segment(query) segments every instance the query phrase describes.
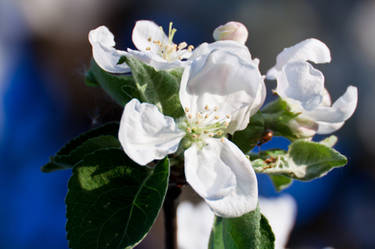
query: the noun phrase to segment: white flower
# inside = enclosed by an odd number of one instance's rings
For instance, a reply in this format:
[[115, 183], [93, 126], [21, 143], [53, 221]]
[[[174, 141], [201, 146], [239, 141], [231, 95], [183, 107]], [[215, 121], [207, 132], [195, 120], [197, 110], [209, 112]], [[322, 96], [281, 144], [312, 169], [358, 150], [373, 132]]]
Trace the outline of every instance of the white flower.
[[212, 210], [219, 216], [236, 217], [255, 209], [257, 202], [257, 184], [256, 177], [250, 162], [238, 147], [225, 137], [227, 133], [232, 134], [236, 131], [246, 128], [250, 118], [260, 107], [264, 101], [265, 95], [265, 86], [257, 64], [250, 60], [245, 60], [233, 53], [221, 50], [214, 50], [206, 56], [198, 56], [192, 63], [186, 67], [182, 77], [179, 95], [181, 103], [187, 116], [175, 124], [174, 120], [161, 114], [155, 106], [134, 99], [125, 106], [120, 125], [119, 139], [125, 151], [129, 157], [139, 164], [144, 165], [155, 159], [160, 159], [169, 154], [176, 152], [180, 141], [184, 136], [184, 143], [191, 146], [184, 152], [185, 162], [185, 173], [187, 181], [198, 194], [203, 197]]
[[[189, 202], [182, 202], [178, 207], [177, 211], [178, 237], [178, 241], [179, 249], [207, 249], [210, 234], [214, 220], [214, 215], [205, 203], [201, 203], [194, 205]], [[296, 203], [292, 196], [288, 195], [283, 195], [276, 198], [259, 198], [259, 204], [261, 213], [267, 218], [275, 236], [275, 249], [285, 249], [291, 232], [295, 223], [297, 208]]]
[[164, 32], [162, 28], [151, 21], [141, 20], [142, 21], [137, 21], [132, 33], [132, 39], [134, 44], [138, 50], [127, 49], [127, 51], [116, 50], [114, 47], [115, 46], [114, 37], [107, 27], [101, 26], [89, 32], [89, 40], [92, 46], [93, 56], [97, 64], [106, 71], [114, 73], [125, 73], [130, 72], [130, 68], [125, 64], [127, 63], [117, 64], [122, 56], [130, 55], [153, 67], [158, 70], [166, 70], [179, 67], [183, 67], [186, 63], [185, 59], [189, 58], [193, 49], [192, 45], [188, 46], [186, 42], [178, 44], [173, 43], [173, 39], [176, 29], [172, 28], [172, 23], [170, 23], [168, 37]]
[[236, 41], [242, 44], [245, 44], [247, 40], [248, 36], [248, 31], [246, 27], [241, 23], [232, 21], [227, 23], [216, 28], [213, 33], [213, 36], [216, 41], [223, 40], [231, 40]]
[[308, 61], [316, 63], [326, 63], [331, 61], [330, 51], [324, 43], [316, 39], [307, 39], [289, 48], [284, 49], [277, 57], [276, 65], [267, 72], [267, 79], [277, 79], [277, 85], [276, 92], [280, 97], [288, 102], [294, 112], [301, 113], [290, 125], [292, 127], [298, 127], [298, 131], [304, 136], [309, 137], [316, 133], [321, 134], [326, 134], [331, 133], [341, 128], [345, 121], [352, 116], [356, 108], [358, 95], [357, 88], [353, 86], [349, 86], [344, 94], [332, 105], [330, 96], [324, 85], [324, 77], [322, 73], [311, 65]]

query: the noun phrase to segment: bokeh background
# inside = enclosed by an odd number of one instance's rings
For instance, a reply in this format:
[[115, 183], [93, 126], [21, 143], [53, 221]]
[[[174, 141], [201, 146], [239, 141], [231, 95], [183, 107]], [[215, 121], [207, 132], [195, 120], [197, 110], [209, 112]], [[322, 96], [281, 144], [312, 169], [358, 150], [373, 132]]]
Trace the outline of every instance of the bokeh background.
[[[107, 121], [120, 119], [121, 111], [101, 89], [87, 87], [82, 81], [91, 57], [91, 48], [86, 38], [89, 30], [105, 23], [115, 35], [118, 48], [134, 47], [131, 41], [131, 31], [136, 20], [149, 19], [166, 27], [171, 20], [178, 30], [174, 41], [197, 45], [205, 41], [212, 41], [212, 32], [215, 27], [231, 20], [241, 21], [247, 26], [250, 34], [247, 44], [253, 56], [261, 59], [260, 69], [264, 74], [275, 62], [276, 55], [285, 47], [291, 46], [304, 39], [314, 37], [324, 41], [332, 51], [333, 63], [317, 66], [325, 75], [326, 85], [334, 100], [342, 94], [350, 83], [359, 87], [359, 103], [355, 114], [336, 135], [340, 138], [336, 149], [348, 156], [349, 163], [346, 167], [334, 170], [325, 177], [308, 183], [294, 182], [292, 186], [283, 192], [289, 193], [297, 200], [298, 210], [296, 223], [287, 247], [310, 249], [331, 246], [344, 249], [375, 248], [375, 93], [375, 1], [355, 0], [266, 0], [209, 0], [203, 1], [129, 0], [0, 0], [0, 215], [0, 249], [68, 249], [65, 237], [65, 209], [64, 202], [70, 171], [42, 174], [39, 169], [67, 140], [92, 127]], [[163, 248], [163, 229], [160, 218], [151, 235], [137, 248]], [[278, 196], [267, 176], [259, 175], [259, 189], [262, 196]], [[276, 139], [263, 147], [287, 146], [285, 140]], [[267, 82], [269, 90], [275, 87], [275, 82]]]

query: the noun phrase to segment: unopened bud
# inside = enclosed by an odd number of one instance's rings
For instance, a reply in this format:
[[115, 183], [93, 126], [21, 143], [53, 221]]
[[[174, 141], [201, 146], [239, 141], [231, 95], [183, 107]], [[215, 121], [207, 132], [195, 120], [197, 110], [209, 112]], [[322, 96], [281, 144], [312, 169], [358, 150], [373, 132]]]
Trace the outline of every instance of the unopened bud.
[[223, 40], [231, 40], [236, 41], [242, 44], [245, 44], [247, 40], [248, 36], [248, 32], [247, 28], [241, 23], [232, 21], [227, 23], [216, 28], [213, 33], [213, 36], [216, 41]]

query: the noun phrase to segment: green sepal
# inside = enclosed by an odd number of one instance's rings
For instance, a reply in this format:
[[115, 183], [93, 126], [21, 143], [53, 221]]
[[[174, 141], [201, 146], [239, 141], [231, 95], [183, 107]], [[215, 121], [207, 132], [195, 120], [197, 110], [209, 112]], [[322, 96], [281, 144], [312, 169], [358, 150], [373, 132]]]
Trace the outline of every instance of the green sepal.
[[240, 217], [234, 218], [228, 218], [216, 217], [214, 225], [210, 237], [208, 249], [239, 249], [246, 248], [273, 249], [275, 238], [272, 230], [267, 220], [260, 212], [259, 207], [256, 208], [256, 209]]
[[246, 129], [239, 131], [235, 132], [232, 138], [232, 141], [245, 153], [249, 152], [250, 150], [256, 146], [259, 140], [262, 136], [265, 130], [264, 124], [264, 120], [263, 116], [260, 111], [256, 113], [256, 114], [251, 117], [249, 124]]
[[66, 198], [67, 214], [67, 222], [66, 229], [70, 249], [90, 249], [94, 248], [107, 249], [114, 249], [133, 248], [146, 236], [155, 220], [162, 206], [168, 186], [169, 170], [169, 162], [167, 158], [161, 161], [153, 168], [138, 165], [128, 158], [121, 149], [110, 149], [97, 151], [87, 156], [73, 169], [73, 173], [68, 185], [69, 190]]
[[263, 116], [264, 122], [264, 128], [267, 129], [272, 130], [274, 136], [283, 136], [287, 138], [292, 141], [300, 138], [297, 133], [296, 135], [289, 126], [289, 122], [297, 117], [300, 113], [293, 113], [290, 108], [287, 102], [280, 98], [266, 105], [261, 111]]
[[268, 104], [261, 110], [251, 117], [250, 121], [246, 129], [234, 133], [232, 140], [244, 153], [247, 153], [255, 147], [262, 138], [264, 136], [265, 132], [269, 130], [273, 132], [273, 136], [283, 136], [287, 138], [292, 141], [300, 138], [298, 134], [295, 134], [289, 126], [289, 122], [300, 114], [291, 112], [289, 105], [285, 101], [278, 97], [278, 99]]
[[176, 118], [183, 116], [184, 112], [181, 106], [179, 96], [179, 88], [183, 70], [181, 68], [167, 71], [158, 71], [136, 59], [129, 56], [130, 57], [121, 57], [131, 69], [132, 75], [134, 79], [135, 85], [139, 95], [139, 99], [143, 102], [151, 103], [156, 105], [164, 115], [170, 116]]
[[321, 143], [302, 140], [297, 140], [290, 144], [288, 151], [278, 150], [265, 151], [257, 155], [252, 153], [250, 156], [254, 170], [258, 173], [265, 173], [271, 175], [282, 175], [304, 181], [312, 180], [323, 176], [333, 169], [339, 167], [346, 165], [347, 161], [346, 157], [334, 149]]
[[119, 105], [123, 106], [133, 98], [138, 98], [139, 100], [139, 95], [138, 90], [132, 76], [130, 75], [122, 75], [112, 74], [105, 71], [98, 66], [94, 60], [91, 60], [90, 68], [86, 74], [86, 79], [85, 81], [89, 86], [100, 85], [108, 95], [112, 97]]
[[81, 134], [70, 141], [59, 150], [56, 155], [51, 157], [49, 162], [41, 168], [41, 171], [47, 173], [52, 172], [58, 170], [67, 169], [71, 169], [77, 163], [81, 160], [88, 154], [96, 151], [97, 150], [109, 148], [119, 148], [120, 145], [117, 139], [117, 135], [119, 127], [118, 122], [111, 122]]

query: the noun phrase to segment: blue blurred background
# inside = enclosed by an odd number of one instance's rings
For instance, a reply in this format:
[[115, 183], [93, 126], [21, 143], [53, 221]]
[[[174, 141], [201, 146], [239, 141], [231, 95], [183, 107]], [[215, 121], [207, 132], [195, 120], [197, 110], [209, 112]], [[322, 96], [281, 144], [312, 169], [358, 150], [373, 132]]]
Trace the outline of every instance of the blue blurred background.
[[[359, 105], [354, 115], [336, 135], [340, 138], [335, 148], [349, 157], [349, 163], [346, 167], [335, 170], [325, 177], [308, 183], [294, 182], [290, 188], [284, 191], [294, 196], [298, 204], [297, 222], [289, 241], [289, 248], [322, 248], [326, 246], [351, 249], [364, 248], [375, 248], [375, 173], [375, 131], [375, 85], [373, 81], [375, 74], [375, 1], [353, 0], [290, 0], [286, 1], [238, 0], [177, 1], [127, 0], [0, 0], [0, 223], [0, 249], [68, 249], [65, 237], [65, 211], [64, 200], [70, 171], [42, 174], [39, 169], [68, 139], [93, 126], [111, 120], [118, 120], [122, 109], [117, 106], [99, 89], [86, 87], [83, 82], [83, 75], [90, 61], [91, 49], [87, 39], [88, 31], [102, 24], [107, 25], [114, 34], [119, 48], [133, 47], [131, 40], [131, 31], [136, 19], [150, 19], [166, 27], [170, 20], [178, 30], [175, 37], [176, 42], [185, 41], [196, 46], [204, 41], [212, 41], [212, 32], [215, 27], [231, 20], [241, 21], [247, 26], [250, 34], [247, 44], [253, 56], [261, 59], [260, 69], [263, 73], [274, 64], [276, 55], [284, 48], [310, 37], [315, 37], [325, 42], [331, 50], [333, 63], [317, 66], [326, 76], [326, 85], [334, 100], [342, 94], [350, 83], [359, 87]], [[153, 230], [153, 234], [138, 248], [163, 248], [160, 220]], [[259, 190], [264, 197], [277, 195], [267, 176], [259, 175]], [[287, 142], [280, 138], [263, 147], [287, 146]], [[275, 82], [267, 82], [269, 89], [275, 88]]]

